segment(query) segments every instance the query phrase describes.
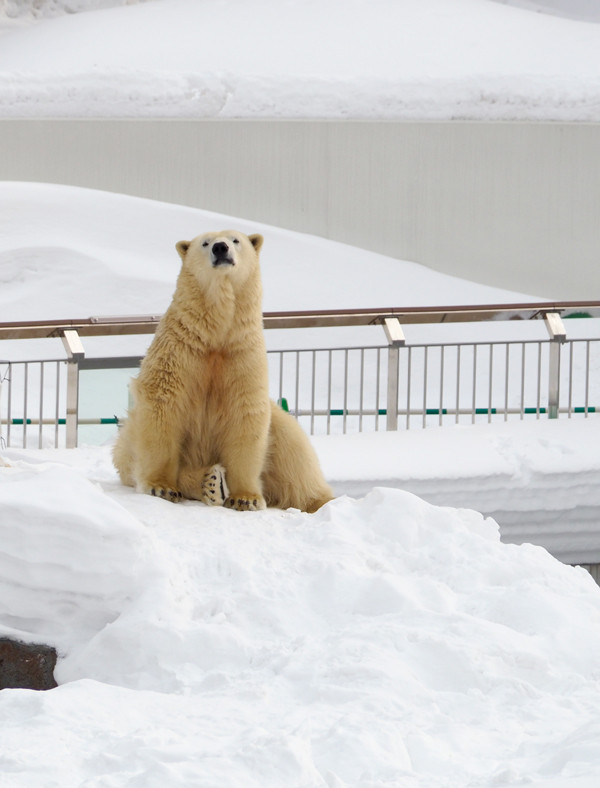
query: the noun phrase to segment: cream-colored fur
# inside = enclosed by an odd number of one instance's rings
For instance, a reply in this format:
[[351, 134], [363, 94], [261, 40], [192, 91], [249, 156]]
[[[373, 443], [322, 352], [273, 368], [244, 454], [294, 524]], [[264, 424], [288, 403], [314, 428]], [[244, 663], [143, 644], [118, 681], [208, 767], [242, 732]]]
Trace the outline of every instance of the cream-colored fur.
[[116, 443], [113, 459], [123, 482], [145, 492], [175, 501], [184, 497], [241, 510], [257, 510], [268, 505], [314, 512], [332, 497], [332, 491], [323, 478], [315, 452], [296, 420], [269, 400], [267, 362], [262, 323], [262, 292], [258, 255], [263, 242], [262, 236], [225, 231], [201, 235], [192, 241], [176, 244], [183, 263], [172, 302], [161, 321], [136, 380], [132, 382], [134, 405]]

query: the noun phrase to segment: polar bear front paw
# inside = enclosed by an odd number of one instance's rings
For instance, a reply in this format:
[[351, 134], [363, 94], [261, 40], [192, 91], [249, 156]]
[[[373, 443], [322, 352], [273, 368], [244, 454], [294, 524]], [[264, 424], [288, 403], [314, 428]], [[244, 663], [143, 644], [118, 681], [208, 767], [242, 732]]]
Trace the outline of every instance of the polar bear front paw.
[[217, 464], [211, 467], [204, 475], [201, 484], [202, 492], [201, 499], [206, 505], [215, 506], [222, 506], [225, 502], [229, 493], [226, 482], [225, 475], [225, 470], [222, 466]]
[[181, 492], [172, 488], [168, 485], [156, 484], [149, 485], [148, 493], [153, 496], [159, 497], [166, 500], [176, 503], [181, 501], [183, 497]]
[[240, 511], [256, 511], [266, 509], [266, 502], [262, 495], [258, 493], [251, 493], [241, 492], [229, 496], [225, 502], [225, 507]]

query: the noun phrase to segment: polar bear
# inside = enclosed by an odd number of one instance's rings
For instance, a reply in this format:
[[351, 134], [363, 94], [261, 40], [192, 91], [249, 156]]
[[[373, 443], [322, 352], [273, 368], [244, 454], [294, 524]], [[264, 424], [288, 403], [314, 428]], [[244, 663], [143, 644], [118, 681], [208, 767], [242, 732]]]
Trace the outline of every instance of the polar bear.
[[271, 506], [314, 512], [332, 498], [332, 491], [325, 481], [310, 441], [294, 418], [269, 400], [267, 356], [263, 333], [259, 257], [264, 238], [257, 234], [248, 236], [235, 231], [205, 233], [190, 241], [181, 241], [175, 246], [183, 262], [171, 304], [160, 322], [137, 378], [132, 381], [133, 406], [116, 442], [113, 458], [122, 482], [144, 492], [176, 502], [184, 498], [196, 499], [210, 505], [223, 505], [238, 510], [259, 510]]

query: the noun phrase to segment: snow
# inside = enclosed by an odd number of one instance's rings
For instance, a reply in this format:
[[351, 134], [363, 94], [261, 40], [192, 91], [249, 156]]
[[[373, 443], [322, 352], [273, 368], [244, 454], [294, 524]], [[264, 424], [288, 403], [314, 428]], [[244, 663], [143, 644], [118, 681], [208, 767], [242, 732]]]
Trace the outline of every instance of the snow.
[[[157, 0], [132, 4], [64, 1], [42, 5], [43, 10], [60, 14], [51, 19], [35, 14], [34, 4], [8, 3], [0, 13], [0, 117], [366, 118], [426, 120], [434, 119], [599, 121], [600, 117], [600, 26], [586, 20], [596, 17], [589, 3], [560, 0], [532, 3], [522, 0], [508, 4], [486, 0], [352, 0], [253, 0], [252, 4], [238, 0]], [[540, 7], [550, 13], [531, 13]]]
[[[233, 227], [247, 233], [261, 232], [266, 239], [261, 255], [265, 311], [282, 311], [410, 305], [493, 303], [524, 303], [537, 297], [481, 285], [438, 273], [419, 264], [401, 261], [351, 246], [255, 222], [178, 205], [62, 185], [0, 182], [0, 306], [3, 321], [57, 319], [103, 315], [161, 314], [169, 304], [180, 265], [174, 243], [211, 230]], [[269, 331], [267, 339], [271, 348], [385, 343], [383, 332], [378, 328], [313, 330]], [[143, 353], [151, 338], [124, 338], [114, 341], [85, 339], [87, 356]], [[61, 341], [49, 342], [3, 342], [0, 359], [18, 358], [26, 345], [29, 358], [63, 358]]]
[[459, 508], [473, 508], [490, 516], [500, 525], [502, 540], [506, 543], [533, 543], [542, 546], [565, 563], [600, 564], [600, 540], [598, 530], [600, 507], [600, 454], [597, 448], [600, 437], [600, 417], [582, 420], [566, 419], [437, 428], [395, 433], [368, 433], [340, 436], [315, 436], [314, 440], [324, 469], [337, 494], [364, 495], [375, 485], [399, 488], [412, 492], [434, 504]]
[[569, 19], [592, 22], [600, 22], [600, 8], [595, 0], [495, 0], [498, 2], [512, 6], [525, 9], [539, 13], [546, 13]]
[[[313, 438], [324, 469], [339, 497], [312, 516], [293, 510], [238, 513], [189, 501], [177, 505], [137, 493], [119, 483], [107, 445], [70, 450], [5, 448], [0, 465], [0, 634], [58, 648], [57, 689], [48, 692], [8, 689], [0, 692], [0, 786], [187, 786], [349, 788], [537, 785], [552, 788], [593, 788], [600, 777], [600, 590], [585, 570], [564, 565], [541, 546], [518, 544], [526, 521], [566, 561], [574, 545], [590, 560], [600, 556], [597, 530], [600, 417]], [[170, 298], [178, 266], [173, 242], [227, 224], [265, 234], [263, 265], [267, 310], [397, 304], [519, 301], [530, 297], [486, 288], [336, 243], [188, 208], [62, 186], [1, 183], [0, 307], [6, 319], [163, 311]], [[565, 532], [555, 520], [572, 506], [587, 512], [578, 531]], [[120, 339], [85, 340], [92, 354], [114, 353]], [[29, 342], [3, 342], [2, 355], [28, 356]], [[496, 521], [474, 509], [511, 517], [502, 542]], [[472, 329], [457, 325], [413, 330], [464, 333]], [[320, 293], [306, 283], [327, 266]]]
[[[261, 257], [265, 311], [374, 307], [390, 302], [426, 306], [430, 299], [444, 298], [444, 304], [522, 302], [531, 296], [481, 285], [438, 273], [422, 265], [396, 259], [335, 242], [231, 216], [151, 200], [62, 185], [0, 182], [0, 281], [9, 286], [0, 291], [0, 302], [5, 320], [34, 319], [105, 314], [108, 303], [113, 314], [162, 314], [170, 301], [181, 262], [174, 246], [177, 240], [188, 239], [210, 229], [234, 226], [245, 233], [260, 232], [266, 237]], [[323, 270], [335, 271], [337, 276], [323, 276]], [[340, 289], [338, 276], [344, 273], [344, 287]], [[365, 279], [365, 268], [374, 274]], [[86, 271], [84, 279], [76, 272]]]
[[361, 499], [340, 497], [313, 516], [290, 510], [239, 514], [189, 501], [177, 506], [123, 488], [117, 483], [108, 448], [63, 451], [49, 463], [46, 452], [8, 453], [12, 466], [1, 470], [0, 494], [2, 502], [0, 632], [53, 643], [62, 655], [56, 672], [59, 688], [47, 693], [8, 689], [0, 695], [1, 766], [6, 785], [305, 786], [593, 785], [598, 776], [600, 591], [585, 571], [561, 565], [540, 547], [501, 545], [496, 524], [473, 511], [435, 507], [404, 491], [377, 487]]

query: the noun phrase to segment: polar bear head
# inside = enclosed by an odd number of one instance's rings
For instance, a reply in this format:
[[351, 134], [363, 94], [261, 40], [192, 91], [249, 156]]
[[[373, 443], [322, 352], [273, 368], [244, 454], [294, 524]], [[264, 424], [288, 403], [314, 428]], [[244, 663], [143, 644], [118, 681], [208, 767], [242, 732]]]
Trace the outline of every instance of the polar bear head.
[[243, 284], [253, 273], [258, 271], [258, 255], [263, 243], [263, 235], [255, 234], [248, 236], [232, 229], [218, 232], [211, 232], [198, 236], [191, 241], [180, 241], [175, 245], [183, 263], [202, 286], [214, 286], [216, 277], [230, 277], [234, 283]]

